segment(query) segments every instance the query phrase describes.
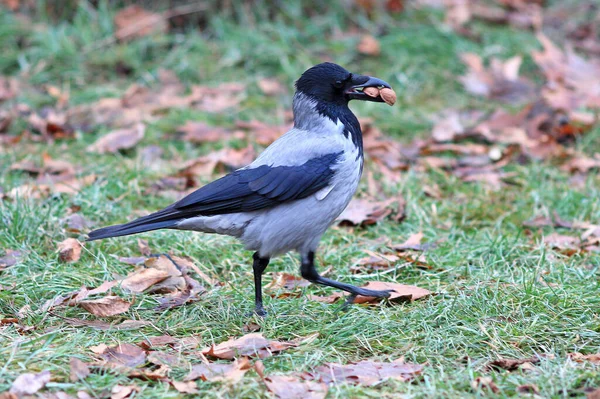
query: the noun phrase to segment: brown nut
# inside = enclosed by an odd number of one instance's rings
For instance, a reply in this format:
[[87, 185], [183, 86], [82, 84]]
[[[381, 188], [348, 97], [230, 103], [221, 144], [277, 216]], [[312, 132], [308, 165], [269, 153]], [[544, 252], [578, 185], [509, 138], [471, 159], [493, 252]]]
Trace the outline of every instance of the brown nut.
[[391, 106], [395, 103], [397, 98], [396, 94], [392, 89], [388, 88], [383, 88], [379, 90], [379, 93], [381, 97], [387, 104]]
[[364, 93], [371, 97], [378, 97], [379, 95], [379, 89], [375, 87], [365, 87], [363, 90]]

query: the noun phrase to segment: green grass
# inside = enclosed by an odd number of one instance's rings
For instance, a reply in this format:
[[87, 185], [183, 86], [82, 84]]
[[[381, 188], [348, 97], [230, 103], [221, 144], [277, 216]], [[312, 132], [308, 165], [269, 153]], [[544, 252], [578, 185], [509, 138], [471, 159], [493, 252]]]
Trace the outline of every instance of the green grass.
[[[308, 300], [305, 295], [332, 291], [310, 285], [299, 298], [266, 299], [269, 317], [258, 321], [266, 338], [286, 339], [318, 333], [317, 340], [264, 360], [267, 374], [310, 370], [325, 362], [344, 362], [366, 359], [389, 361], [403, 356], [407, 361], [425, 363], [423, 379], [410, 383], [390, 382], [374, 387], [331, 386], [328, 398], [405, 396], [417, 398], [514, 397], [519, 384], [537, 384], [541, 397], [564, 398], [583, 394], [583, 388], [600, 386], [599, 366], [575, 363], [566, 358], [568, 352], [599, 353], [600, 257], [591, 253], [567, 257], [544, 246], [536, 229], [531, 236], [521, 227], [524, 220], [556, 211], [563, 219], [596, 222], [600, 219], [600, 178], [590, 174], [583, 188], [574, 187], [565, 173], [548, 163], [510, 166], [520, 184], [493, 191], [482, 185], [464, 183], [437, 170], [404, 172], [400, 184], [384, 183], [388, 195], [400, 193], [407, 199], [407, 219], [399, 224], [388, 221], [363, 229], [332, 228], [324, 237], [318, 256], [321, 270], [332, 267], [331, 277], [356, 284], [372, 280], [395, 281], [427, 288], [437, 295], [407, 305], [371, 307], [355, 306], [348, 311]], [[200, 336], [204, 344], [218, 343], [232, 336], [241, 336], [252, 307], [251, 255], [231, 238], [183, 232], [157, 232], [87, 244], [80, 261], [71, 265], [59, 262], [55, 244], [69, 236], [61, 222], [70, 206], [81, 206], [81, 213], [97, 227], [129, 220], [134, 211], [152, 211], [169, 204], [169, 199], [144, 195], [142, 191], [171, 170], [155, 171], [142, 167], [137, 150], [115, 155], [88, 154], [84, 148], [109, 129], [101, 125], [70, 140], [51, 143], [26, 142], [0, 149], [0, 185], [6, 192], [30, 178], [8, 169], [12, 163], [26, 158], [39, 160], [43, 151], [81, 167], [84, 174], [97, 173], [99, 180], [76, 195], [0, 202], [0, 248], [26, 251], [24, 261], [0, 273], [0, 318], [12, 317], [26, 305], [32, 310], [20, 322], [36, 329], [21, 335], [14, 326], [0, 327], [0, 393], [20, 374], [48, 369], [54, 375], [48, 390], [103, 392], [118, 384], [138, 384], [143, 398], [184, 397], [164, 383], [137, 380], [109, 371], [91, 374], [84, 382], [69, 383], [69, 357], [92, 360], [91, 345], [139, 341], [150, 335]], [[156, 85], [158, 69], [171, 69], [187, 84], [240, 81], [248, 84], [248, 97], [236, 111], [215, 115], [189, 110], [174, 110], [148, 126], [146, 137], [138, 148], [155, 143], [163, 148], [166, 160], [187, 160], [209, 152], [216, 146], [167, 141], [163, 137], [188, 120], [205, 120], [230, 128], [236, 120], [259, 120], [276, 123], [281, 110], [290, 108], [292, 83], [306, 67], [325, 59], [332, 59], [354, 71], [372, 74], [390, 82], [400, 96], [394, 108], [373, 104], [352, 104], [356, 115], [373, 117], [380, 130], [404, 142], [427, 134], [436, 115], [445, 108], [494, 110], [500, 105], [467, 95], [455, 78], [465, 71], [457, 55], [466, 51], [503, 58], [518, 54], [526, 55], [522, 73], [539, 81], [539, 74], [528, 54], [539, 47], [532, 32], [475, 24], [482, 43], [474, 43], [442, 27], [440, 12], [411, 9], [397, 16], [384, 15], [373, 25], [360, 13], [349, 15], [335, 8], [307, 20], [298, 7], [290, 2], [273, 21], [246, 25], [219, 14], [210, 19], [204, 32], [192, 30], [129, 42], [98, 45], [113, 33], [112, 20], [115, 10], [102, 6], [96, 11], [81, 5], [70, 22], [39, 19], [25, 26], [9, 13], [0, 14], [0, 74], [19, 75], [36, 86], [47, 84], [70, 89], [72, 105], [108, 96], [119, 96], [130, 83]], [[115, 257], [137, 255], [137, 238], [148, 239], [153, 250], [190, 256], [205, 271], [226, 284], [208, 291], [199, 302], [158, 313], [152, 310], [157, 303], [152, 295], [138, 295], [126, 318], [152, 321], [152, 326], [132, 331], [101, 331], [68, 325], [61, 318], [39, 311], [45, 301], [85, 285], [94, 287], [133, 270]], [[381, 236], [397, 244], [419, 230], [439, 245], [426, 253], [430, 271], [399, 263], [392, 271], [370, 276], [350, 274], [350, 267], [368, 250], [382, 251]], [[255, 372], [249, 372], [239, 385], [198, 382], [203, 397], [269, 397]], [[381, 57], [369, 59], [354, 51], [359, 37], [339, 35], [352, 24], [376, 32], [383, 28]], [[488, 371], [485, 363], [499, 357], [518, 358], [548, 354], [532, 371]], [[258, 77], [276, 76], [291, 90], [282, 103], [263, 96], [254, 84]], [[43, 91], [24, 90], [17, 99], [35, 108], [54, 103]], [[286, 255], [274, 261], [267, 271], [297, 272], [299, 265], [295, 255]], [[600, 131], [597, 127], [576, 145], [590, 154], [600, 151]], [[471, 389], [473, 378], [490, 375], [501, 390], [498, 394]], [[80, 308], [60, 308], [53, 311], [59, 316], [94, 319]], [[443, 198], [434, 200], [423, 193], [424, 185], [439, 185]], [[170, 376], [180, 380], [189, 370], [175, 367]], [[126, 65], [130, 74], [123, 75], [117, 65]], [[23, 127], [13, 126], [11, 134]]]

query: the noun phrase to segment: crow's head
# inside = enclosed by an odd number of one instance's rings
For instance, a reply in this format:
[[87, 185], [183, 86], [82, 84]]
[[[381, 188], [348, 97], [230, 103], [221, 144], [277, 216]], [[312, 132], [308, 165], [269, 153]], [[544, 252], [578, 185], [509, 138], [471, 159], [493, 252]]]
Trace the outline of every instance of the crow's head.
[[326, 62], [314, 66], [303, 73], [296, 83], [297, 92], [305, 95], [319, 102], [324, 102], [330, 104], [347, 105], [350, 100], [354, 99], [366, 101], [383, 102], [380, 96], [374, 97], [370, 96], [363, 92], [365, 87], [392, 88], [389, 84], [380, 79], [368, 76], [351, 73], [342, 67], [333, 63]]

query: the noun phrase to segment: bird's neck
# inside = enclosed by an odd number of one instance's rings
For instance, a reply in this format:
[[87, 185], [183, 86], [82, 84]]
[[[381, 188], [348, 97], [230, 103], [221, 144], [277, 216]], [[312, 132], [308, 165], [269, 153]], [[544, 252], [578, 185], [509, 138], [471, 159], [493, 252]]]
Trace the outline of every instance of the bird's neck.
[[[294, 128], [311, 132], [322, 133], [342, 134], [351, 139], [354, 144], [359, 150], [359, 155], [362, 156], [363, 150], [362, 133], [359, 121], [346, 104], [334, 104], [318, 101], [302, 93], [296, 92], [293, 102], [294, 122]], [[331, 129], [332, 124], [336, 126], [343, 125], [343, 128]]]

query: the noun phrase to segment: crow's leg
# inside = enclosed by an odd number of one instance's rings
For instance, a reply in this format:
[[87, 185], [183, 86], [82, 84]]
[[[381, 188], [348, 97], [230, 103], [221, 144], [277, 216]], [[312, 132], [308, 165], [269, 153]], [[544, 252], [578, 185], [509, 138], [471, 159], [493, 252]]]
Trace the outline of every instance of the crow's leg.
[[301, 272], [302, 277], [313, 283], [336, 288], [351, 293], [347, 300], [351, 303], [357, 295], [381, 298], [388, 298], [393, 290], [371, 290], [358, 287], [326, 278], [319, 275], [315, 267], [314, 260], [315, 253], [311, 251], [306, 255], [302, 255]]
[[266, 316], [266, 312], [263, 306], [262, 289], [262, 275], [264, 271], [269, 264], [270, 258], [261, 258], [258, 252], [253, 253], [253, 268], [255, 288], [255, 313], [260, 316]]

